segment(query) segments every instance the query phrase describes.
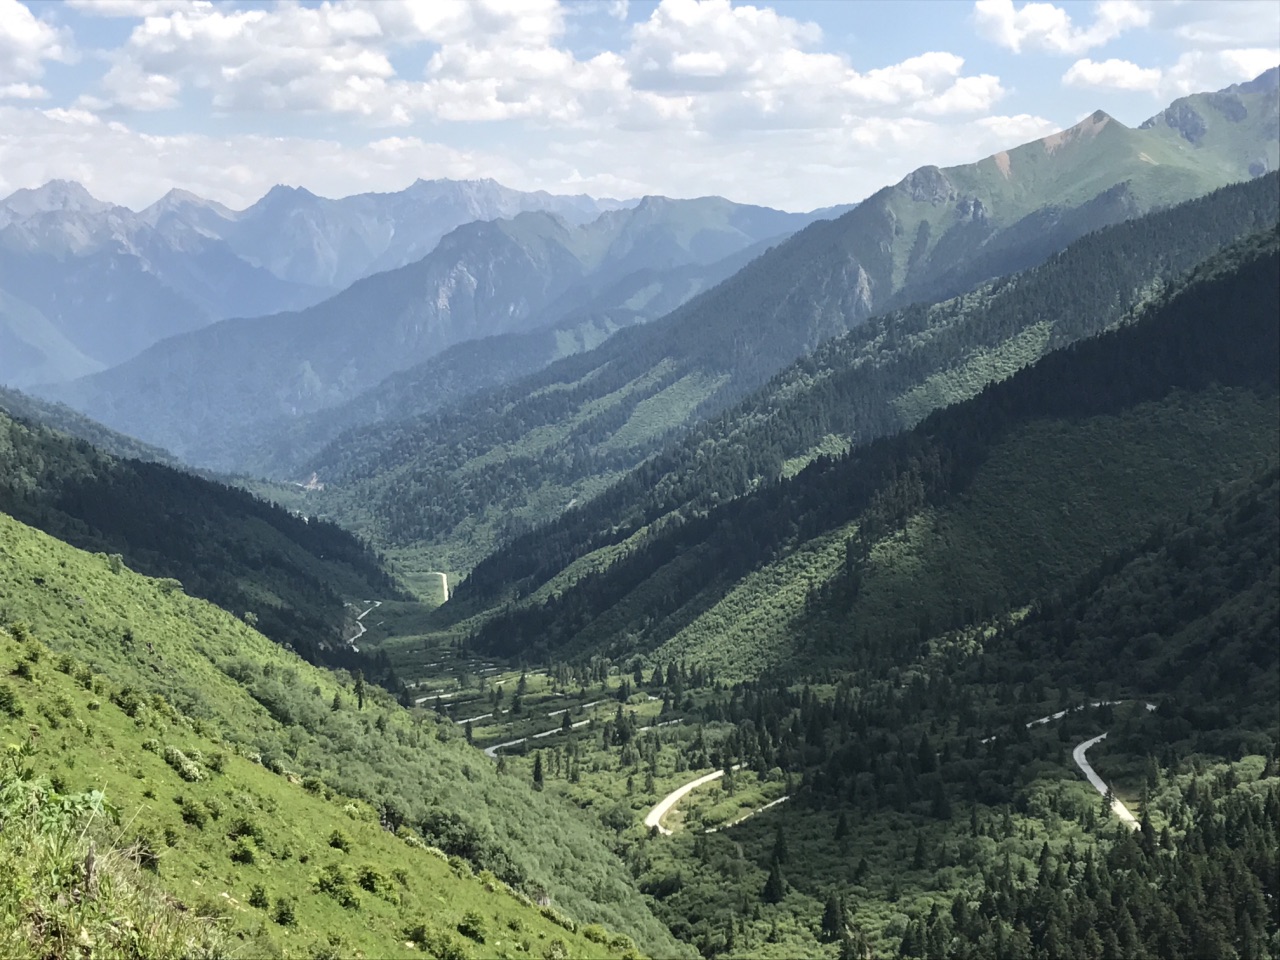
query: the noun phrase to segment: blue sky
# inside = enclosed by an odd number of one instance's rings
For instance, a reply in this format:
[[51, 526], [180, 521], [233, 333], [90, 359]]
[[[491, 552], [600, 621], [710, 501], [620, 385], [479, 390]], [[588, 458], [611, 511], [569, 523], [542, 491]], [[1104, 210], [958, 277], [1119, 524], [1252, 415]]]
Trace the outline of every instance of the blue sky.
[[178, 0], [0, 1], [0, 195], [58, 177], [79, 180], [104, 199], [140, 208], [176, 186], [240, 208], [280, 181], [330, 196], [402, 188], [418, 177], [493, 178], [517, 188], [616, 196], [721, 194], [735, 200], [800, 210], [857, 200], [920, 165], [964, 163], [1060, 129], [1098, 108], [1133, 126], [1179, 96], [1243, 81], [1280, 62], [1280, 4], [1194, 0], [1029, 3], [995, 0], [732, 3], [727, 0], [415, 0], [213, 3]]

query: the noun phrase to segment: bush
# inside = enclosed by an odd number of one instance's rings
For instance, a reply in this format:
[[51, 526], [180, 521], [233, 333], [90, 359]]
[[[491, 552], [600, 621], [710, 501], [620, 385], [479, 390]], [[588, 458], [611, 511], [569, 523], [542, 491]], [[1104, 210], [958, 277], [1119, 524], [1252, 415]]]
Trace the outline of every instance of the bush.
[[470, 955], [461, 941], [448, 932], [440, 931], [427, 923], [419, 923], [404, 930], [405, 938], [416, 943], [421, 950], [440, 960], [468, 960]]
[[234, 840], [245, 838], [250, 838], [260, 845], [265, 844], [265, 838], [261, 827], [254, 821], [247, 817], [241, 816], [233, 820], [227, 834], [228, 838]]
[[131, 687], [127, 686], [112, 694], [110, 700], [114, 703], [129, 717], [136, 718], [145, 705], [144, 697]]
[[163, 758], [179, 775], [184, 781], [197, 782], [203, 778], [197, 765], [192, 761], [179, 749], [171, 745], [164, 747]]
[[282, 897], [277, 899], [273, 913], [273, 920], [278, 924], [284, 926], [292, 926], [296, 924], [296, 918], [294, 905], [291, 899]]
[[350, 880], [344, 868], [338, 864], [328, 864], [321, 872], [314, 882], [317, 892], [325, 893], [331, 896], [343, 907], [347, 909], [358, 909], [360, 905], [359, 897], [352, 888]]
[[207, 822], [209, 816], [209, 812], [206, 806], [198, 800], [193, 798], [183, 798], [181, 805], [181, 817], [183, 821], [199, 829], [203, 829]]
[[485, 926], [483, 916], [477, 911], [468, 909], [457, 926], [458, 932], [480, 944], [485, 942]]
[[230, 854], [230, 859], [234, 862], [247, 865], [252, 864], [256, 861], [256, 852], [252, 843], [247, 839], [242, 837], [237, 840]]
[[24, 709], [13, 690], [6, 684], [0, 683], [0, 714], [13, 718], [18, 718], [24, 715]]
[[387, 877], [370, 864], [366, 864], [359, 869], [356, 879], [357, 885], [367, 891], [376, 895], [382, 895], [390, 889], [390, 883]]
[[263, 884], [255, 884], [251, 889], [248, 900], [250, 906], [260, 909], [266, 909], [269, 905], [269, 901]]
[[345, 853], [349, 851], [350, 841], [340, 830], [334, 830], [331, 834], [328, 841], [330, 847], [340, 850]]
[[142, 749], [154, 753], [158, 755], [160, 751], [160, 744], [158, 740], [154, 738], [149, 738], [141, 744]]

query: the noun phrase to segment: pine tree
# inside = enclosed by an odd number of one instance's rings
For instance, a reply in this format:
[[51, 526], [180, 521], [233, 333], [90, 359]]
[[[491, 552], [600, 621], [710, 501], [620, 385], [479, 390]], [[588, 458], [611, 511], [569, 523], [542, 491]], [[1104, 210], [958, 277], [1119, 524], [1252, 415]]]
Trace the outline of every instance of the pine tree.
[[544, 775], [542, 757], [542, 751], [535, 752], [535, 761], [533, 771], [533, 785], [535, 790], [541, 791], [544, 787]]
[[765, 902], [775, 904], [781, 902], [785, 896], [786, 890], [786, 883], [781, 870], [781, 866], [776, 857], [771, 860], [770, 871], [762, 892], [762, 897]]
[[824, 942], [834, 942], [844, 933], [845, 925], [844, 909], [841, 900], [834, 891], [827, 898], [821, 922], [821, 936]]

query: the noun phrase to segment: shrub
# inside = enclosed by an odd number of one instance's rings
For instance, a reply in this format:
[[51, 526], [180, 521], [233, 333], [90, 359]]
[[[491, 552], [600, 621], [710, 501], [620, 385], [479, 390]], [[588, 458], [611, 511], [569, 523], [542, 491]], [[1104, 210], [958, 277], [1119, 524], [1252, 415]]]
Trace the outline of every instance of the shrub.
[[356, 879], [357, 885], [367, 891], [376, 895], [382, 895], [390, 889], [390, 883], [387, 877], [370, 864], [366, 864], [359, 869]]
[[160, 751], [160, 745], [158, 740], [154, 738], [149, 738], [141, 744], [142, 749], [154, 753], [158, 755]]
[[327, 864], [313, 883], [317, 891], [331, 896], [342, 906], [347, 909], [358, 909], [360, 905], [359, 897], [351, 887], [351, 882], [346, 872], [340, 864]]
[[254, 846], [247, 838], [241, 837], [236, 842], [230, 854], [230, 859], [234, 862], [247, 865], [252, 864], [256, 861], [256, 852]]
[[232, 821], [227, 834], [228, 838], [233, 840], [245, 838], [251, 838], [260, 845], [265, 844], [265, 838], [261, 827], [253, 820], [245, 816], [241, 816]]
[[608, 942], [608, 935], [604, 929], [596, 924], [591, 924], [582, 929], [582, 936], [586, 939], [595, 943], [604, 944]]
[[296, 918], [294, 905], [291, 899], [282, 897], [277, 899], [273, 913], [273, 920], [278, 924], [284, 926], [292, 926], [296, 924]]
[[111, 695], [110, 700], [114, 703], [129, 717], [136, 718], [145, 705], [144, 697], [131, 687], [127, 686]]
[[207, 766], [215, 772], [222, 773], [225, 766], [225, 754], [220, 751], [214, 751], [209, 756], [207, 760]]
[[330, 847], [340, 850], [345, 853], [349, 851], [349, 839], [339, 830], [335, 829], [331, 834], [328, 841]]
[[171, 825], [167, 825], [163, 828], [164, 840], [167, 846], [171, 848], [176, 846], [178, 842], [179, 836], [175, 828]]
[[485, 926], [483, 916], [476, 910], [468, 910], [457, 925], [458, 932], [480, 944], [485, 942]]
[[209, 812], [206, 806], [198, 800], [193, 798], [183, 798], [181, 805], [181, 817], [183, 821], [199, 829], [203, 829], [209, 817]]
[[164, 748], [163, 758], [179, 775], [184, 781], [197, 782], [203, 779], [198, 766], [176, 747], [169, 745]]
[[440, 931], [428, 924], [419, 923], [405, 929], [405, 938], [416, 943], [421, 950], [440, 960], [468, 960], [470, 955], [463, 943], [447, 931]]
[[24, 715], [24, 709], [13, 690], [6, 684], [0, 683], [0, 714], [13, 718], [18, 718]]
[[255, 884], [251, 889], [248, 900], [250, 906], [260, 909], [266, 909], [269, 905], [269, 901], [263, 884]]
[[543, 954], [544, 960], [568, 960], [570, 955], [567, 945], [561, 939], [557, 938], [552, 940]]
[[303, 778], [302, 782], [302, 786], [307, 792], [318, 795], [323, 793], [324, 789], [324, 784], [320, 777], [314, 775], [310, 775]]

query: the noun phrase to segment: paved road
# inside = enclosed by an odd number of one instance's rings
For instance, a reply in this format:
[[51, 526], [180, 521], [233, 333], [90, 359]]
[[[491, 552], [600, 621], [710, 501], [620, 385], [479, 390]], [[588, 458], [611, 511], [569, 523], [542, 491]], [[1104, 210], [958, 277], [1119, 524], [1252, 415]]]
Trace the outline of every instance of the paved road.
[[[700, 777], [683, 785], [670, 793], [655, 805], [645, 818], [644, 823], [646, 828], [656, 827], [662, 835], [671, 835], [673, 831], [665, 827], [661, 823], [662, 818], [682, 799], [689, 793], [697, 788], [720, 778], [725, 774], [722, 769]], [[735, 765], [732, 770], [740, 769], [740, 765]]]
[[705, 833], [711, 834], [734, 827], [751, 818], [761, 813], [790, 799], [790, 795], [785, 795], [762, 806], [718, 827], [711, 827], [706, 829]]
[[[1108, 792], [1108, 786], [1090, 765], [1086, 757], [1086, 752], [1092, 747], [1106, 738], [1108, 733], [1104, 733], [1079, 744], [1073, 749], [1073, 759], [1091, 784], [1102, 796], [1106, 796]], [[1140, 826], [1139, 822], [1121, 801], [1113, 796], [1111, 803], [1111, 810], [1121, 821], [1129, 825], [1132, 829], [1136, 829]]]

